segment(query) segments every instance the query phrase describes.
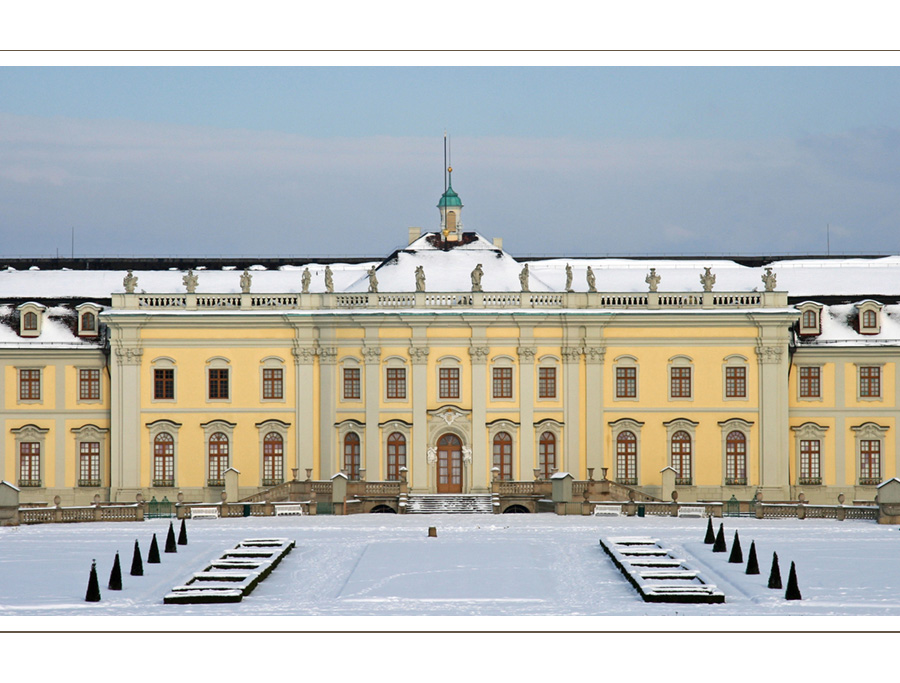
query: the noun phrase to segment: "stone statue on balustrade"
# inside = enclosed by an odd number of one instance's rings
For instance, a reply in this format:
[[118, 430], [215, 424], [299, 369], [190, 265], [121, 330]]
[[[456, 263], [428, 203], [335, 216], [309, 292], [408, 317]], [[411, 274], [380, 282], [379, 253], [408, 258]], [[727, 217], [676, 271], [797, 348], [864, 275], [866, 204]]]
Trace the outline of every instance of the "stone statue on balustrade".
[[529, 267], [527, 262], [520, 273], [519, 277], [521, 289], [522, 292], [529, 292]]
[[134, 293], [138, 283], [138, 278], [133, 275], [133, 271], [129, 269], [123, 281], [123, 285], [125, 289], [126, 293], [132, 294]]
[[308, 294], [311, 281], [311, 275], [308, 267], [305, 267], [301, 277], [301, 285], [303, 294]]
[[195, 293], [198, 285], [198, 276], [193, 273], [192, 269], [189, 269], [188, 273], [183, 276], [183, 283], [188, 293]]
[[367, 272], [368, 279], [369, 283], [368, 289], [369, 293], [378, 293], [378, 282], [376, 274], [376, 268], [373, 264]]
[[482, 264], [478, 263], [471, 274], [471, 283], [473, 292], [482, 292], [482, 285], [483, 269]]
[[700, 277], [700, 281], [703, 287], [703, 292], [712, 292], [716, 281], [716, 277], [711, 271], [711, 267], [705, 267], [704, 272]]
[[588, 287], [588, 291], [592, 293], [596, 293], [596, 277], [591, 267], [588, 265], [586, 276]]
[[567, 263], [565, 268], [566, 276], [565, 292], [572, 292], [574, 291], [572, 287], [573, 279], [573, 271], [571, 265]]
[[776, 285], [776, 275], [772, 271], [771, 267], [765, 268], [765, 273], [761, 277], [762, 280], [765, 286], [765, 292], [774, 292]]
[[324, 273], [325, 289], [327, 293], [333, 293], [334, 291], [333, 274], [330, 266], [326, 265]]
[[426, 283], [424, 269], [422, 265], [418, 265], [415, 270], [416, 292], [424, 292]]
[[247, 269], [245, 269], [240, 279], [241, 292], [245, 294], [250, 292], [252, 277]]
[[648, 284], [650, 292], [657, 292], [659, 284], [661, 280], [661, 276], [657, 275], [655, 268], [651, 268], [649, 274], [646, 276], [645, 281]]

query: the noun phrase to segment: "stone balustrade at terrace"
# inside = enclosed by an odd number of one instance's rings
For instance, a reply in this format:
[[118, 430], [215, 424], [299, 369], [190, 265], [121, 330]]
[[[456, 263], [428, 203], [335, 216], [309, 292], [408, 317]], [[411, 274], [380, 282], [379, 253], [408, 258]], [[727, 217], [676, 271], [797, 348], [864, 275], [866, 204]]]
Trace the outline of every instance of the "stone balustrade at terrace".
[[330, 293], [218, 293], [116, 293], [112, 295], [112, 305], [115, 310], [176, 311], [362, 310], [492, 310], [515, 309], [565, 310], [644, 309], [650, 310], [783, 308], [787, 306], [787, 292], [707, 292], [492, 292], [396, 292]]

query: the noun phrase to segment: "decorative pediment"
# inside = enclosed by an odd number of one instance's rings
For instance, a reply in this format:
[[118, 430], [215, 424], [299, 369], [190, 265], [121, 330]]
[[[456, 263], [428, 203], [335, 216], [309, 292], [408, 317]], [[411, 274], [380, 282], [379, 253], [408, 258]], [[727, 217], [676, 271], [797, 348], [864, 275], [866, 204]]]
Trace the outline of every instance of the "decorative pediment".
[[799, 426], [790, 427], [801, 440], [813, 440], [823, 438], [829, 426], [822, 426], [812, 422], [807, 422]]
[[876, 440], [884, 438], [885, 435], [888, 430], [888, 426], [881, 426], [870, 421], [859, 426], [852, 426], [851, 428], [856, 434], [858, 439], [867, 440]]
[[90, 424], [70, 430], [81, 440], [88, 441], [100, 441], [110, 430], [107, 428], [100, 428], [93, 424]]
[[29, 424], [18, 428], [14, 428], [10, 430], [20, 440], [38, 440], [50, 430], [46, 428], [41, 428], [33, 424]]

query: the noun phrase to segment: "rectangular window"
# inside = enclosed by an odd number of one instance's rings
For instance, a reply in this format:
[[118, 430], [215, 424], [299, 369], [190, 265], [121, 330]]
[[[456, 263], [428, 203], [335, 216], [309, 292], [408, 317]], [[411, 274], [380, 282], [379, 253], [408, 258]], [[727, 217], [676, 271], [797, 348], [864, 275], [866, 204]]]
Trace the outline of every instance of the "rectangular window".
[[746, 398], [746, 368], [742, 367], [726, 367], [726, 398]]
[[800, 440], [800, 485], [821, 485], [820, 462], [821, 442], [817, 439], [813, 440]]
[[209, 400], [222, 399], [229, 399], [229, 369], [225, 368], [211, 368], [209, 371]]
[[86, 486], [97, 487], [101, 485], [100, 478], [100, 442], [81, 442], [79, 450], [79, 486]]
[[548, 399], [554, 399], [557, 397], [556, 374], [556, 368], [542, 368], [539, 368], [539, 398]]
[[406, 399], [406, 368], [387, 368], [387, 399]]
[[633, 367], [618, 367], [616, 370], [616, 398], [636, 398], [637, 394], [636, 376], [637, 368]]
[[174, 399], [174, 369], [154, 369], [154, 400], [170, 400]]
[[20, 445], [20, 459], [19, 482], [19, 487], [41, 487], [40, 474], [40, 443], [36, 442], [22, 442]]
[[460, 395], [459, 372], [459, 368], [440, 368], [439, 373], [439, 399], [459, 399]]
[[20, 400], [41, 400], [41, 371], [38, 369], [21, 369], [19, 372], [19, 396]]
[[671, 397], [676, 398], [689, 398], [692, 396], [691, 387], [691, 367], [671, 367]]
[[799, 374], [799, 392], [801, 398], [820, 398], [821, 394], [820, 372], [821, 368], [817, 367], [801, 367]]
[[859, 442], [860, 454], [860, 485], [876, 485], [881, 483], [881, 469], [880, 465], [881, 455], [881, 440], [862, 440]]
[[280, 368], [270, 368], [272, 369], [263, 368], [263, 399], [274, 400], [283, 399], [283, 370]]
[[79, 394], [80, 400], [100, 400], [100, 369], [81, 369], [79, 372]]
[[881, 375], [881, 367], [859, 367], [859, 394], [861, 398], [880, 398], [881, 394], [881, 385], [880, 381]]
[[493, 368], [493, 399], [513, 399], [512, 376], [513, 368]]
[[359, 368], [343, 368], [343, 397], [345, 400], [354, 399], [361, 399], [360, 372]]

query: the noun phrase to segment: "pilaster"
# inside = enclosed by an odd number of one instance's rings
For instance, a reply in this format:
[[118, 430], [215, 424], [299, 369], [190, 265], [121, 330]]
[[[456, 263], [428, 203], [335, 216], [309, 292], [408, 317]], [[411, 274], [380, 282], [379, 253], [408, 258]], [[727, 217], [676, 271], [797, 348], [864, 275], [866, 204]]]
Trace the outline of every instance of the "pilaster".
[[767, 339], [765, 333], [777, 331], [761, 328], [756, 350], [759, 366], [759, 385], [760, 459], [759, 484], [762, 488], [787, 492], [789, 483], [789, 449], [790, 433], [788, 417], [787, 375], [789, 361], [786, 342], [775, 338]]
[[292, 350], [295, 368], [295, 412], [294, 421], [296, 425], [294, 466], [302, 473], [309, 468], [314, 468], [314, 449], [315, 419], [313, 394], [314, 380], [315, 347], [310, 345], [295, 345]]
[[320, 346], [318, 350], [319, 368], [319, 407], [320, 413], [319, 436], [319, 479], [328, 479], [340, 469], [335, 465], [334, 450], [335, 441], [334, 432], [336, 397], [336, 372], [337, 348], [332, 346]]
[[141, 456], [140, 427], [141, 362], [143, 353], [138, 337], [138, 330], [133, 328], [113, 330], [112, 346], [114, 359], [110, 366], [111, 380], [111, 431], [113, 435], [111, 445], [110, 498], [115, 501], [133, 501], [131, 494], [141, 490], [140, 471]]
[[519, 376], [518, 381], [520, 410], [518, 448], [519, 454], [517, 470], [513, 472], [513, 478], [521, 480], [532, 480], [535, 463], [534, 451], [535, 443], [533, 423], [534, 422], [535, 386], [535, 368], [534, 364], [535, 350], [534, 346], [520, 346], [518, 350], [519, 362]]
[[[378, 432], [380, 397], [381, 347], [365, 345], [361, 350], [364, 359], [365, 369], [365, 400], [366, 430], [365, 449], [361, 467], [367, 470], [370, 479], [380, 479], [384, 477], [379, 461], [380, 443], [380, 436]], [[377, 336], [377, 328], [366, 328], [367, 339], [373, 332]]]
[[[427, 340], [423, 339], [419, 342], [409, 347], [412, 375], [412, 396], [413, 416], [412, 449], [407, 458], [407, 467], [411, 469], [412, 481], [412, 487], [415, 492], [423, 492], [428, 490], [428, 469], [433, 466], [426, 463], [426, 454], [428, 449], [427, 434], [427, 380], [429, 348], [423, 343]], [[422, 328], [420, 335], [425, 334]]]
[[585, 399], [585, 467], [594, 469], [597, 473], [601, 472], [601, 468], [606, 466], [605, 453], [605, 442], [603, 428], [605, 421], [603, 411], [603, 375], [604, 369], [605, 347], [598, 345], [591, 345], [584, 348], [586, 368]]
[[562, 457], [557, 459], [557, 466], [559, 470], [571, 473], [576, 479], [581, 477], [580, 470], [580, 414], [581, 410], [580, 391], [580, 374], [581, 358], [583, 349], [579, 346], [565, 346], [560, 350], [563, 359], [564, 413], [565, 428], [563, 436], [563, 448]]
[[485, 330], [482, 328], [473, 330], [472, 344], [469, 350], [472, 372], [472, 442], [469, 446], [472, 451], [472, 457], [470, 465], [472, 475], [471, 480], [471, 488], [476, 491], [482, 491], [487, 490], [489, 483], [488, 477], [486, 412], [487, 393], [489, 385], [487, 378], [487, 364], [490, 348], [485, 343]]

